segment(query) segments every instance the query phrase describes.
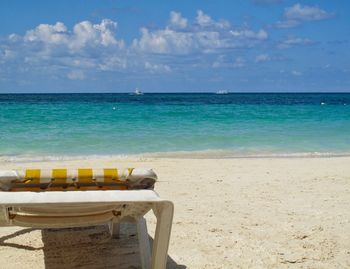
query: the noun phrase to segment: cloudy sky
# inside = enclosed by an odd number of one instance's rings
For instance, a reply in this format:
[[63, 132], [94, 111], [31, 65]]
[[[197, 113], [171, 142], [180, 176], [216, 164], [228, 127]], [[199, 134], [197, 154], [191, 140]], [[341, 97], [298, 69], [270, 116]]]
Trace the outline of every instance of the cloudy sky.
[[137, 86], [147, 92], [217, 91], [222, 89], [239, 92], [266, 92], [317, 91], [344, 92], [350, 90], [350, 1], [341, 0], [325, 1], [251, 0], [184, 0], [170, 1], [142, 0], [120, 1], [116, 0], [34, 1], [4, 0], [0, 4], [0, 93], [23, 92], [130, 92]]

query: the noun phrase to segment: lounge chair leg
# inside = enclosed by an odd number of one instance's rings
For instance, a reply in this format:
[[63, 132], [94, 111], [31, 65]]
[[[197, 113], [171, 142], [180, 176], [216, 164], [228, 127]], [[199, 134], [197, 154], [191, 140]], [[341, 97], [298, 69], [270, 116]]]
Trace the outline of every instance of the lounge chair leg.
[[120, 234], [120, 225], [119, 221], [113, 220], [111, 220], [108, 224], [111, 237], [114, 238], [119, 238]]
[[153, 209], [154, 212], [157, 218], [157, 222], [152, 252], [152, 264], [151, 269], [164, 269], [166, 268], [168, 253], [168, 249], [170, 237], [173, 215], [174, 208], [172, 202], [166, 201], [161, 203], [157, 203]]
[[147, 230], [147, 226], [145, 218], [141, 217], [137, 222], [137, 228], [140, 251], [142, 269], [150, 269], [151, 263], [151, 252], [149, 238]]

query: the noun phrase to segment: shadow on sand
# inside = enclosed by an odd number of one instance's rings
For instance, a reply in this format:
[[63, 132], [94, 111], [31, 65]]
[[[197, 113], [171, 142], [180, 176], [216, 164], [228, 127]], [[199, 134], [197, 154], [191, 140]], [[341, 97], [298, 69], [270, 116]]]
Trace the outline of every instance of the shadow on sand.
[[[100, 226], [81, 228], [59, 229], [45, 229], [41, 231], [43, 247], [31, 247], [29, 242], [17, 243], [9, 243], [5, 241], [33, 231], [35, 230], [26, 228], [0, 238], [0, 246], [12, 247], [29, 251], [43, 251], [44, 257], [45, 268], [50, 269], [63, 268], [67, 269], [74, 268], [86, 268], [90, 269], [105, 268], [125, 268], [132, 269], [141, 268], [138, 243], [136, 229], [135, 225], [127, 224], [121, 224], [121, 235], [119, 239], [111, 239], [108, 232], [107, 226]], [[172, 269], [185, 269], [186, 266], [177, 264], [169, 255], [168, 257], [167, 268]]]

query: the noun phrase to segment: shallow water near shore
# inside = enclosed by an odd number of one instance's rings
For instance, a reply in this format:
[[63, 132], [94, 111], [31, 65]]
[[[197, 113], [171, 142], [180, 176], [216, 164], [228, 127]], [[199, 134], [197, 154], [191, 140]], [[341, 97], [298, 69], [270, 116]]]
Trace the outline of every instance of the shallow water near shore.
[[140, 96], [126, 94], [0, 94], [0, 157], [6, 160], [38, 156], [55, 159], [86, 155], [103, 156], [149, 155], [174, 157], [187, 155], [196, 156], [229, 157], [262, 156], [331, 156], [348, 155], [350, 151], [350, 94], [279, 94], [275, 93], [263, 94], [239, 94], [217, 95], [208, 93], [186, 94], [147, 94]]

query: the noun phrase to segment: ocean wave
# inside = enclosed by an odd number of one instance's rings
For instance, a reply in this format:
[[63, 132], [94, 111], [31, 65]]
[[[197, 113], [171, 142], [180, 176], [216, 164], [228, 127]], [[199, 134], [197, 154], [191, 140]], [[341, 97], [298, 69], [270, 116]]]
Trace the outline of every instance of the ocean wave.
[[145, 157], [164, 158], [284, 158], [317, 157], [345, 157], [350, 156], [350, 152], [242, 152], [222, 150], [205, 150], [201, 151], [183, 151], [165, 152], [161, 152], [141, 154]]
[[12, 162], [16, 163], [21, 162], [28, 162], [59, 161], [83, 160], [100, 159], [125, 159], [130, 157], [130, 155], [122, 155], [124, 154], [116, 155], [100, 155], [91, 154], [87, 155], [15, 155], [8, 156], [4, 155], [0, 156], [0, 162]]
[[13, 155], [9, 156], [5, 155], [0, 156], [0, 162], [11, 162], [15, 163], [28, 162], [49, 162], [83, 160], [102, 160], [121, 159], [132, 159], [155, 158], [180, 158], [203, 159], [214, 159], [245, 158], [311, 158], [334, 157], [346, 157], [350, 156], [350, 152], [273, 152], [241, 152], [225, 150], [203, 150], [201, 151], [183, 151], [161, 152], [156, 152], [133, 154], [121, 154], [99, 155], [94, 154], [78, 155]]

